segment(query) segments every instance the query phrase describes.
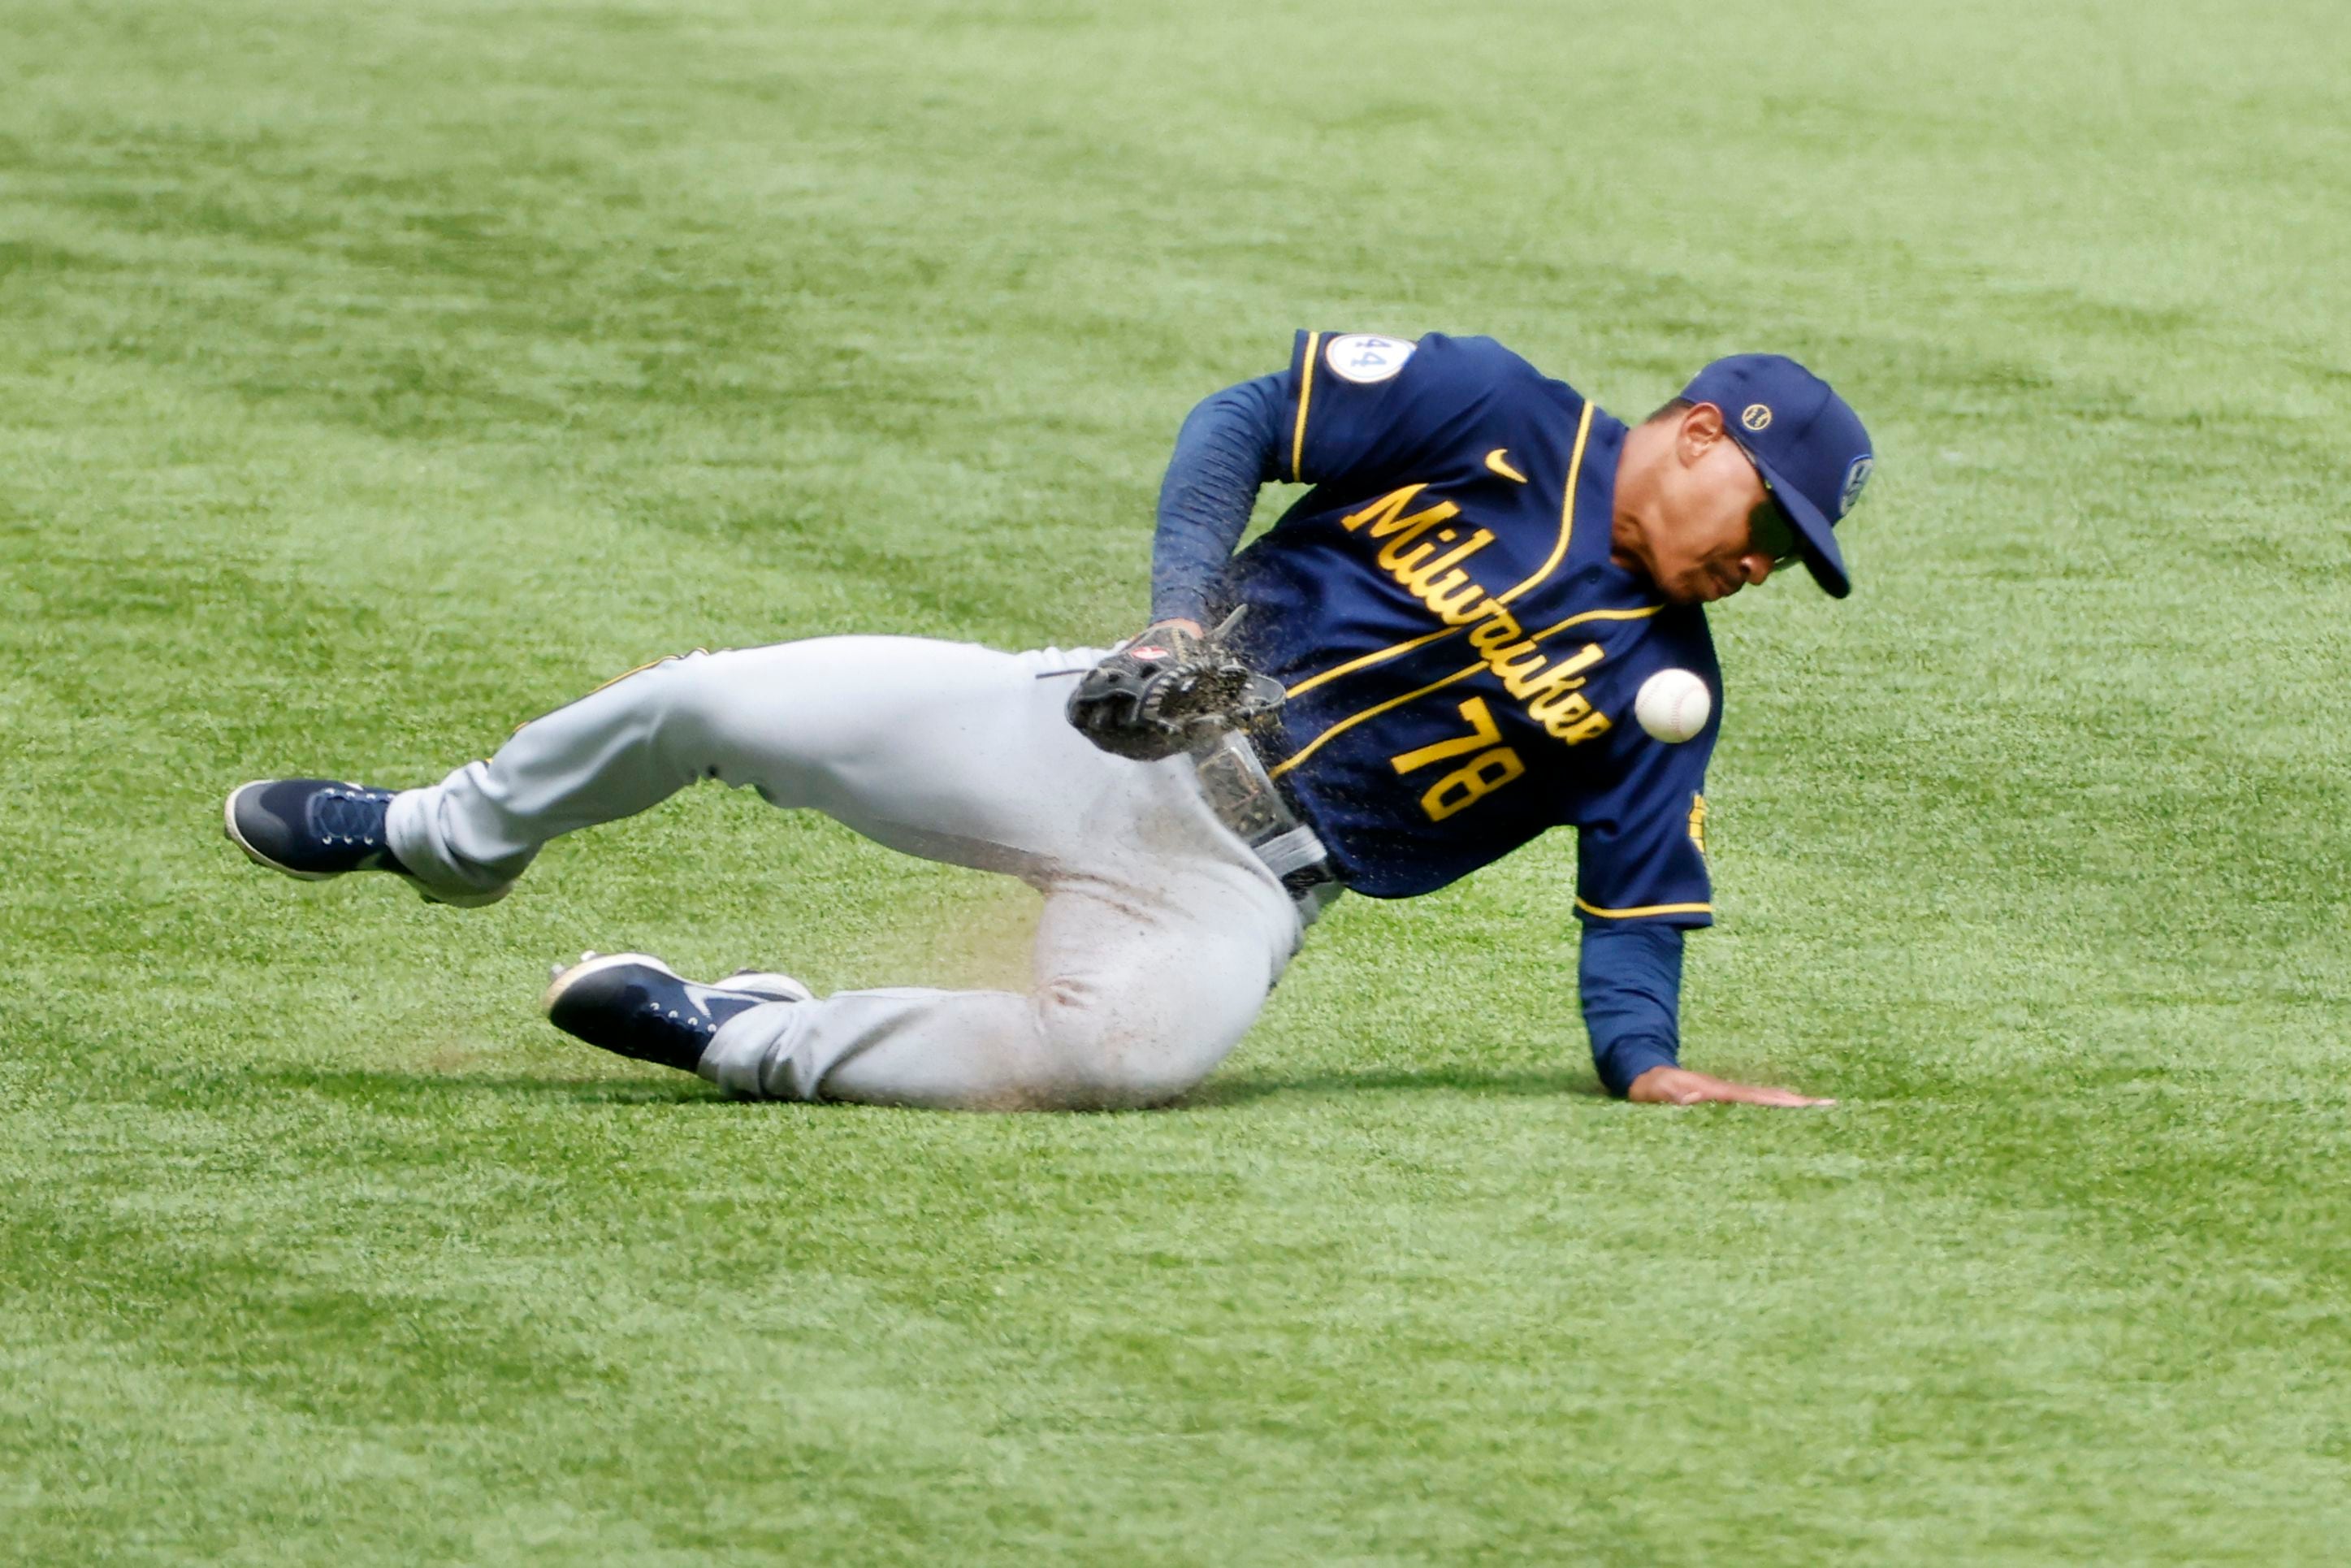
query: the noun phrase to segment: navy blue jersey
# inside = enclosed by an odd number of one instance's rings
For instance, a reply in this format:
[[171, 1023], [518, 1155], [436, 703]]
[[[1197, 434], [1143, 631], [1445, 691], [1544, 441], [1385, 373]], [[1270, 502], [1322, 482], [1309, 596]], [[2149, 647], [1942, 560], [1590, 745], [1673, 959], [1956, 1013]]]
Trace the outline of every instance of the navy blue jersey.
[[[1650, 580], [1611, 561], [1612, 501], [1625, 425], [1490, 340], [1428, 335], [1416, 341], [1301, 332], [1288, 374], [1281, 476], [1315, 486], [1227, 569], [1220, 595], [1249, 607], [1238, 635], [1243, 652], [1288, 687], [1280, 776], [1303, 804], [1354, 889], [1375, 897], [1409, 897], [1447, 884], [1557, 825], [1579, 830], [1578, 912], [1586, 922], [1637, 920], [1691, 926], [1711, 923], [1710, 891], [1703, 852], [1704, 774], [1722, 715], [1719, 670], [1700, 608], [1666, 604]], [[1648, 675], [1676, 666], [1698, 674], [1716, 698], [1707, 727], [1678, 746], [1654, 740], [1633, 719], [1634, 696]]]

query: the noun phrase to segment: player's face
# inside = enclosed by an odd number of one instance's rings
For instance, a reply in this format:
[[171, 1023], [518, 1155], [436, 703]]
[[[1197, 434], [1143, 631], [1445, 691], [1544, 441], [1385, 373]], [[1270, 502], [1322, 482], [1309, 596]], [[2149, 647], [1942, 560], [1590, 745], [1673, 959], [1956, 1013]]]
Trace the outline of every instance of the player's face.
[[1636, 555], [1666, 596], [1676, 602], [1710, 602], [1761, 582], [1796, 557], [1793, 535], [1751, 462], [1724, 430], [1719, 411], [1703, 403], [1683, 413], [1669, 461], [1661, 465], [1656, 503]]

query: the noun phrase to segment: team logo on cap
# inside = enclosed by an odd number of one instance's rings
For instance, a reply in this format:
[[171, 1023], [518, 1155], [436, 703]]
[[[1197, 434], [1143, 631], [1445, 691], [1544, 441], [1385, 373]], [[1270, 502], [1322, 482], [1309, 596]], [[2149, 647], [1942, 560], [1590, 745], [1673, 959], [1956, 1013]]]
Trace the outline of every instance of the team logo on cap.
[[1741, 423], [1750, 432], [1761, 432], [1768, 428], [1772, 421], [1772, 412], [1769, 406], [1760, 402], [1747, 406], [1740, 416]]
[[1840, 496], [1838, 516], [1841, 520], [1858, 500], [1866, 483], [1874, 470], [1874, 455], [1865, 453], [1851, 464], [1845, 476]]

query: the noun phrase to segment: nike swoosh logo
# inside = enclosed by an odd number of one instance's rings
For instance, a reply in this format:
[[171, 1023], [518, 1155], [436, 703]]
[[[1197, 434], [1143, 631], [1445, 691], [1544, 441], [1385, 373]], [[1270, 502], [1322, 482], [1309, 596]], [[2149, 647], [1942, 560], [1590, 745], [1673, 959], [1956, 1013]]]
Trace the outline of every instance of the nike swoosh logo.
[[1527, 476], [1510, 465], [1507, 460], [1508, 447], [1496, 447], [1485, 455], [1484, 465], [1489, 471], [1520, 484], [1529, 483]]

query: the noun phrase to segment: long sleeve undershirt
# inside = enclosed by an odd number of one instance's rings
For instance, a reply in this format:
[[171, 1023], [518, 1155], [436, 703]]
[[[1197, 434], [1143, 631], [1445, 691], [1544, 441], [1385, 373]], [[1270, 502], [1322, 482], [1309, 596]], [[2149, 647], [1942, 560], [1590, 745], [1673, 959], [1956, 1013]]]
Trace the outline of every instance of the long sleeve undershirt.
[[1186, 619], [1205, 622], [1211, 589], [1247, 528], [1259, 486], [1277, 479], [1283, 402], [1282, 377], [1277, 373], [1240, 383], [1211, 395], [1194, 409], [1180, 429], [1159, 495], [1152, 573], [1152, 620]]
[[1598, 1075], [1610, 1094], [1623, 1098], [1634, 1079], [1654, 1067], [1677, 1065], [1678, 1034], [1677, 1019], [1683, 940], [1680, 929], [1651, 924], [1586, 925], [1581, 946], [1580, 987], [1583, 1014]]
[[[1158, 497], [1152, 569], [1152, 619], [1207, 621], [1211, 591], [1248, 527], [1259, 486], [1279, 479], [1284, 401], [1281, 375], [1257, 377], [1213, 394], [1196, 406], [1180, 429]], [[1682, 932], [1676, 928], [1646, 924], [1585, 926], [1581, 946], [1580, 993], [1596, 1070], [1609, 1093], [1622, 1098], [1635, 1077], [1656, 1066], [1677, 1064]]]

